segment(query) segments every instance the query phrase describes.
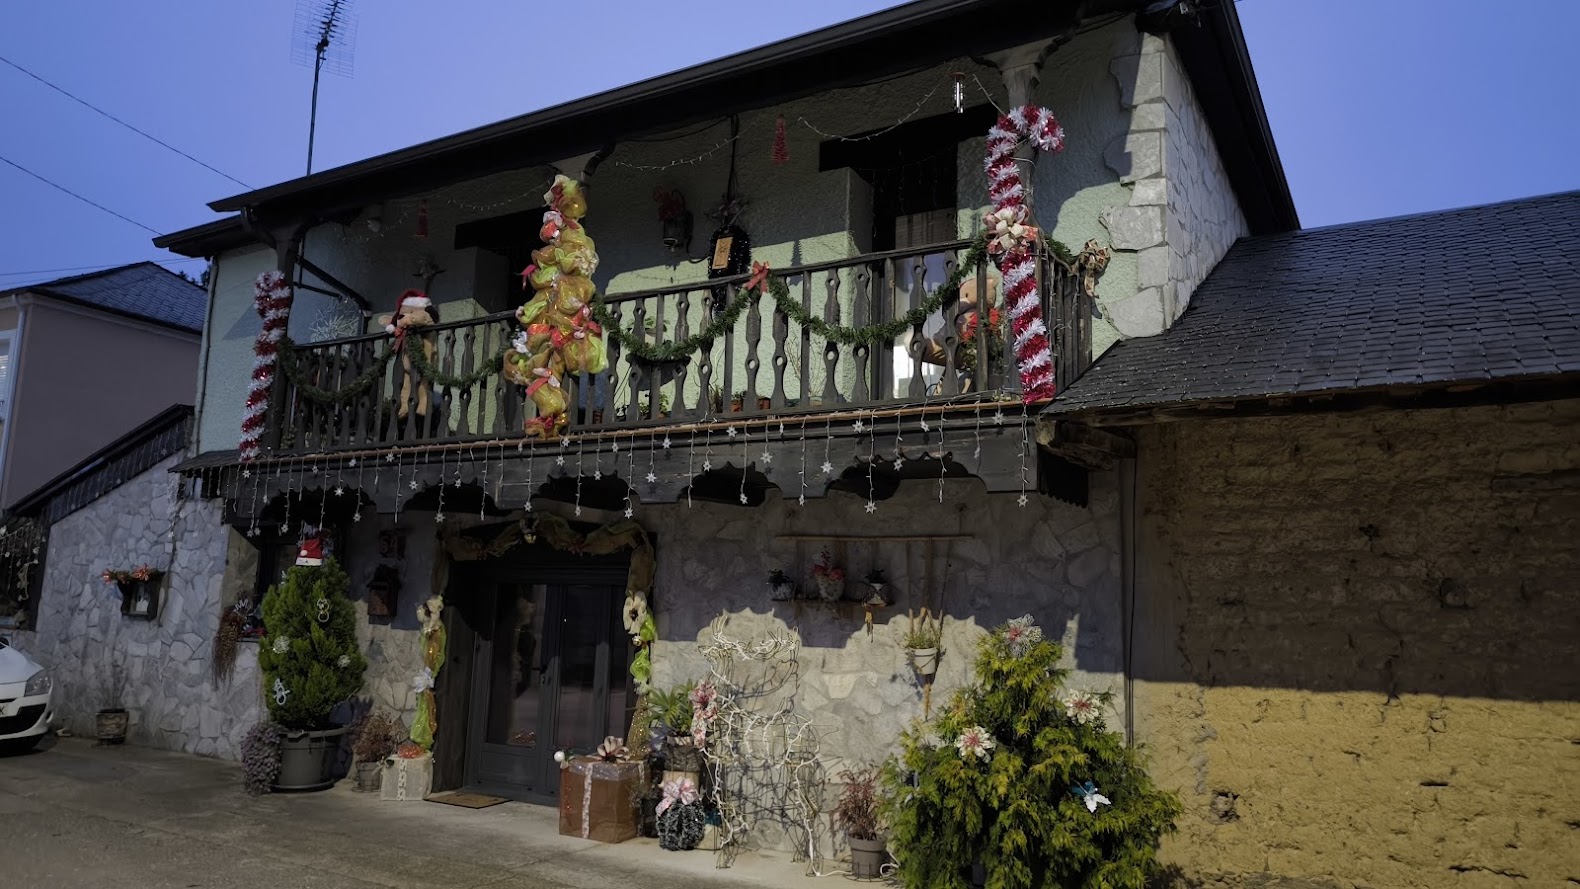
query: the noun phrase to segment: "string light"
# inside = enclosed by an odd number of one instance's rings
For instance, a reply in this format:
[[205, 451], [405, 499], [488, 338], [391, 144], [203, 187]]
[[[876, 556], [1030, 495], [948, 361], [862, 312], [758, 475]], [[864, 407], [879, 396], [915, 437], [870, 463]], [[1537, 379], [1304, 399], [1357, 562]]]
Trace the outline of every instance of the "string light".
[[863, 142], [878, 138], [899, 128], [916, 116], [932, 98], [936, 93], [939, 86], [934, 86], [916, 105], [909, 113], [902, 117], [894, 124], [882, 130], [856, 137], [849, 137], [827, 133], [817, 127], [803, 117], [797, 117], [798, 122], [823, 138], [844, 142]]

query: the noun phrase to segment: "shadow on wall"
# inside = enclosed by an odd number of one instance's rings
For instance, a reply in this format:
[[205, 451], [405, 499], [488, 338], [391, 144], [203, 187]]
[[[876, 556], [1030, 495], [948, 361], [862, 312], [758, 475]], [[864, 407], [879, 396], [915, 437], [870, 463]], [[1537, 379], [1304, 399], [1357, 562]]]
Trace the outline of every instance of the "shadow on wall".
[[[1148, 681], [1376, 693], [1388, 702], [1408, 693], [1528, 701], [1580, 701], [1580, 674], [1570, 666], [1580, 623], [1572, 594], [1580, 571], [1580, 497], [1548, 470], [1575, 472], [1571, 425], [1504, 421], [1497, 407], [1477, 410], [1498, 423], [1478, 428], [1472, 411], [1402, 412], [1362, 423], [1350, 417], [1297, 418], [1185, 424], [1148, 432], [1142, 452], [1156, 454], [1143, 481], [1136, 677]], [[1522, 463], [1544, 470], [1530, 473], [1500, 469]]]

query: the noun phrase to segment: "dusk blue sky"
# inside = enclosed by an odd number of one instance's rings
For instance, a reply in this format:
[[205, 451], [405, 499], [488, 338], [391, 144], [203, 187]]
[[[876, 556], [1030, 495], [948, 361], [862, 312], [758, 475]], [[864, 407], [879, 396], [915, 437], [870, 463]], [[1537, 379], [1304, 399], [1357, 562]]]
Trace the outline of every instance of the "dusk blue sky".
[[[1243, 0], [1238, 5], [1275, 136], [1303, 224], [1310, 227], [1580, 188], [1580, 166], [1573, 161], [1580, 130], [1570, 95], [1580, 82], [1580, 4], [1569, 0], [1515, 0], [1497, 7], [1463, 0]], [[898, 4], [866, 0], [803, 0], [767, 3], [712, 0], [607, 0], [599, 5], [560, 4], [578, 15], [564, 24], [547, 16], [554, 4], [469, 0], [365, 0], [359, 4], [354, 76], [325, 76], [315, 168], [323, 169], [670, 71]], [[0, 55], [255, 187], [302, 174], [311, 71], [291, 63], [293, 0], [248, 3], [190, 0], [6, 3]], [[244, 189], [116, 125], [11, 68], [0, 64], [0, 155], [162, 233], [211, 220], [206, 202]], [[0, 164], [0, 288], [142, 259], [177, 259], [151, 247], [151, 234]], [[189, 261], [169, 266], [196, 272], [202, 263]]]

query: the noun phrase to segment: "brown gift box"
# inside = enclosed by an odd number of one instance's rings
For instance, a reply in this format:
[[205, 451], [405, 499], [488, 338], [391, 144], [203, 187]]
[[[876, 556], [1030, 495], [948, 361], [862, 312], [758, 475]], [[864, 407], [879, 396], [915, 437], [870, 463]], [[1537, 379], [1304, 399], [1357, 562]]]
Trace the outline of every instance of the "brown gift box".
[[641, 822], [640, 799], [646, 784], [646, 762], [609, 762], [593, 757], [578, 757], [569, 761], [561, 771], [559, 810], [559, 834], [609, 843], [619, 843], [639, 835]]

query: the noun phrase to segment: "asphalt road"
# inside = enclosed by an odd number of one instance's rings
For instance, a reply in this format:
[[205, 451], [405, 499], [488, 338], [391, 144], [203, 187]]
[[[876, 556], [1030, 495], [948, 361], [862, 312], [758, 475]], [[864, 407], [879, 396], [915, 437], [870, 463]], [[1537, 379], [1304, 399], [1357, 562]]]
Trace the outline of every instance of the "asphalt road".
[[269, 889], [366, 889], [370, 887], [421, 887], [425, 889], [494, 889], [630, 887], [645, 889], [739, 889], [770, 886], [808, 889], [828, 883], [807, 878], [789, 856], [747, 853], [723, 871], [708, 852], [667, 853], [647, 839], [612, 846], [558, 836], [555, 811], [516, 802], [474, 811], [427, 802], [385, 802], [342, 786], [318, 794], [247, 796], [240, 789], [240, 768], [233, 763], [131, 747], [107, 748], [73, 739], [49, 742], [31, 755], [0, 757], [0, 885], [12, 889], [188, 889], [230, 887]]

